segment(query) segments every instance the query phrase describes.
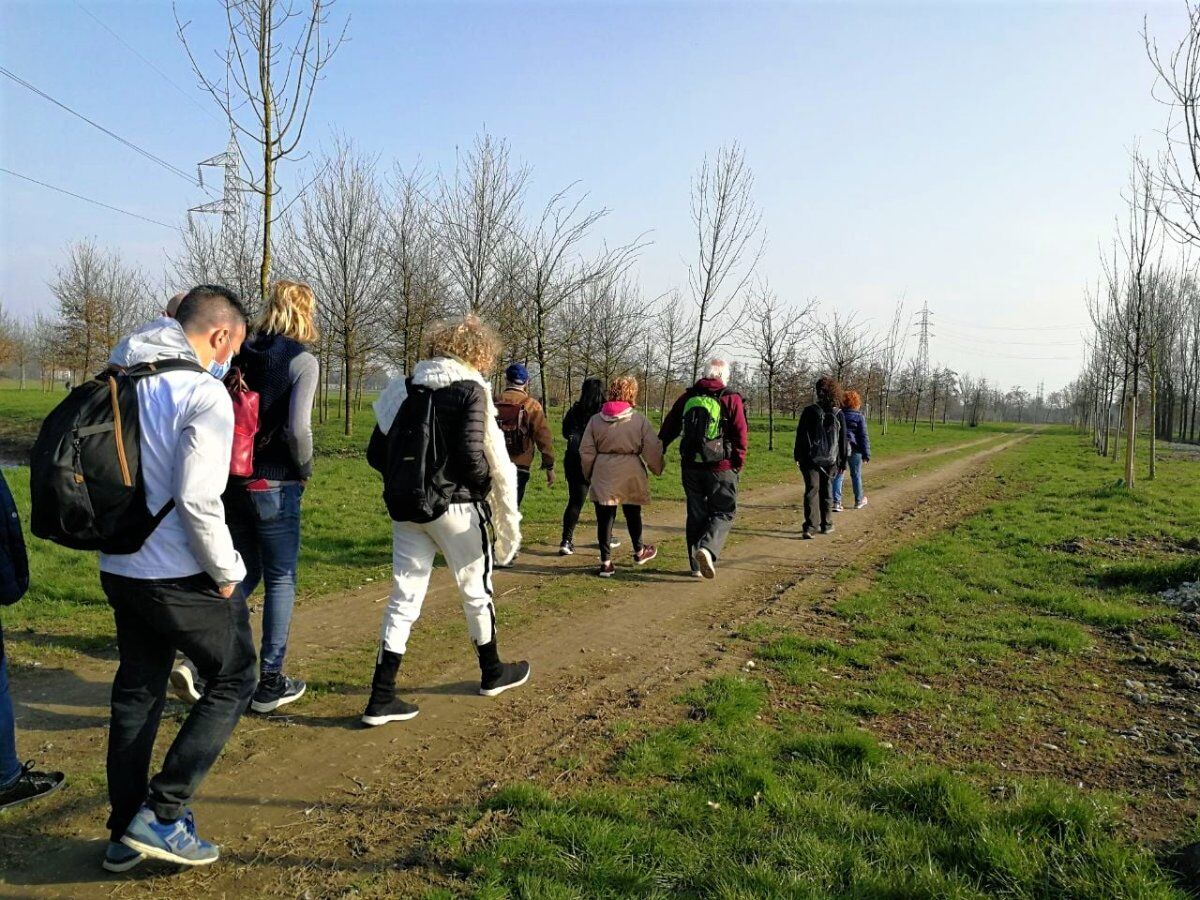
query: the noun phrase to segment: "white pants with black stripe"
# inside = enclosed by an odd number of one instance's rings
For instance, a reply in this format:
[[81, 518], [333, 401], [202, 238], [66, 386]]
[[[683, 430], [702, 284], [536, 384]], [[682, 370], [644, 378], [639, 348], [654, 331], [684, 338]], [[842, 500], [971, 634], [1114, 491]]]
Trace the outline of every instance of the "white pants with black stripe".
[[463, 607], [472, 641], [477, 645], [489, 644], [495, 637], [495, 619], [492, 598], [492, 548], [487, 511], [482, 504], [454, 503], [439, 518], [429, 523], [393, 522], [393, 587], [383, 619], [382, 643], [385, 650], [404, 654], [412, 626], [419, 617], [430, 579], [436, 552], [440, 550], [453, 574], [463, 599]]

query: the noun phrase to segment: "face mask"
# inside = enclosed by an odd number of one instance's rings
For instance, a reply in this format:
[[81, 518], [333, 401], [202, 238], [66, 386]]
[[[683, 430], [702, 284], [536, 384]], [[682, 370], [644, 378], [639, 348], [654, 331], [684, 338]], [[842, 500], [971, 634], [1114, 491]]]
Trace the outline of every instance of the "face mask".
[[226, 375], [229, 371], [231, 366], [231, 361], [219, 362], [215, 360], [208, 365], [208, 372], [219, 380], [223, 380]]

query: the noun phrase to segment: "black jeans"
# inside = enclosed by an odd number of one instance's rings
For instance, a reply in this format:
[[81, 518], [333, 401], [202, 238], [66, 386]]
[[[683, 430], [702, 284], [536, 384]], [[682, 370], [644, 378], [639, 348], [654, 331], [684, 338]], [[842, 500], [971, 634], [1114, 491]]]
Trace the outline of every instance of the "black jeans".
[[574, 478], [568, 471], [566, 475], [568, 487], [568, 502], [563, 515], [562, 530], [562, 542], [573, 541], [575, 530], [588, 492], [588, 483], [580, 478]]
[[805, 513], [803, 529], [810, 532], [818, 522], [823, 527], [831, 524], [832, 494], [832, 476], [824, 469], [805, 466], [802, 470], [805, 485], [804, 508]]
[[530, 470], [526, 468], [517, 467], [517, 490], [518, 508], [522, 505], [526, 490], [528, 484], [531, 476]]
[[[256, 685], [256, 659], [245, 601], [237, 591], [231, 599], [222, 598], [211, 578], [204, 574], [178, 579], [142, 580], [102, 573], [100, 581], [114, 613], [120, 661], [112, 689], [107, 771], [111, 811], [108, 824], [113, 840], [119, 840], [142, 803], [147, 803], [160, 819], [175, 820], [185, 813], [188, 802], [215, 761], [248, 704]], [[165, 756], [160, 773], [149, 779], [149, 766], [165, 700], [165, 691], [177, 648], [193, 662], [205, 684], [204, 694], [193, 706]]]
[[718, 559], [731, 530], [736, 512], [739, 475], [733, 471], [712, 471], [704, 469], [682, 469], [682, 483], [686, 498], [686, 536], [690, 558], [698, 548], [706, 549], [712, 556], [714, 560]]
[[[597, 521], [598, 542], [602, 561], [608, 561], [611, 557], [611, 540], [617, 512], [617, 506], [594, 503]], [[641, 506], [625, 504], [621, 506], [635, 553], [642, 549], [642, 536], [643, 530]]]

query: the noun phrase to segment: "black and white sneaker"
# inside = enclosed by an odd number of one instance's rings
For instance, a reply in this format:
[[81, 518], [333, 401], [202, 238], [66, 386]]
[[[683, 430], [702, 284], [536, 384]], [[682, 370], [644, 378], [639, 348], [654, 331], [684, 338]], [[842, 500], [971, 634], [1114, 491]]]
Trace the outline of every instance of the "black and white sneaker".
[[497, 673], [491, 677], [482, 679], [479, 694], [486, 697], [492, 697], [497, 696], [510, 689], [524, 685], [528, 681], [531, 670], [530, 665], [526, 660], [516, 663], [502, 663]]
[[559, 556], [569, 556], [575, 554], [575, 549], [572, 541], [568, 540], [563, 540], [560, 545], [559, 550]]
[[704, 548], [698, 548], [694, 557], [697, 568], [701, 575], [706, 579], [710, 579], [714, 578], [716, 573], [715, 562], [710, 551]]
[[832, 533], [835, 531], [835, 526], [831, 523], [820, 526], [820, 533], [824, 535]]
[[110, 840], [107, 845], [106, 852], [101, 865], [104, 870], [109, 872], [118, 873], [129, 871], [146, 859], [146, 855], [138, 850], [128, 847], [121, 843]]
[[170, 673], [169, 683], [173, 692], [178, 699], [190, 706], [199, 700], [204, 690], [204, 681], [200, 677], [194, 664], [190, 660], [184, 659]]
[[65, 775], [61, 772], [46, 772], [33, 770], [31, 760], [23, 765], [16, 780], [6, 787], [0, 790], [0, 811], [14, 807], [34, 799], [50, 795], [60, 789], [65, 782]]
[[258, 713], [269, 713], [281, 706], [294, 702], [306, 693], [306, 684], [303, 680], [291, 678], [280, 673], [263, 673], [251, 702], [251, 709]]
[[418, 715], [420, 709], [415, 705], [398, 698], [394, 698], [387, 702], [379, 703], [369, 702], [361, 720], [365, 726], [373, 727], [393, 722], [409, 720]]

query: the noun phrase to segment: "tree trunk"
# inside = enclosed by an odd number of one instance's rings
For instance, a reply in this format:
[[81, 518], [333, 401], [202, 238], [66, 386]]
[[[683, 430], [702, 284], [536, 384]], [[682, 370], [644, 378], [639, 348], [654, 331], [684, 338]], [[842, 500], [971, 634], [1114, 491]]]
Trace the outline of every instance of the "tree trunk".
[[263, 100], [263, 157], [264, 161], [262, 257], [260, 267], [260, 304], [265, 304], [268, 295], [271, 259], [270, 243], [274, 184], [273, 138], [271, 70], [272, 55], [271, 40], [271, 18], [273, 3], [261, 3], [260, 8], [259, 34], [261, 50], [259, 68], [259, 77]]
[[1125, 485], [1127, 489], [1133, 489], [1135, 482], [1135, 452], [1136, 430], [1136, 411], [1137, 401], [1136, 394], [1131, 393], [1127, 400], [1126, 421], [1126, 438], [1124, 468], [1125, 472]]

